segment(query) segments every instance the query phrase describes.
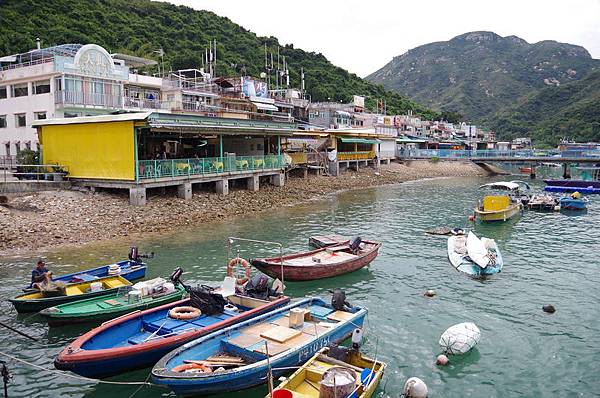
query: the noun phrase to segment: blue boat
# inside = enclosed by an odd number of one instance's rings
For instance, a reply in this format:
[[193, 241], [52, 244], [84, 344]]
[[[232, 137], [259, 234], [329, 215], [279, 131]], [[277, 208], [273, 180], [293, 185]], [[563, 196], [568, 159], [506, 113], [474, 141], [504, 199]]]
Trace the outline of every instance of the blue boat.
[[[128, 280], [133, 281], [139, 279], [144, 278], [147, 266], [144, 262], [129, 260], [125, 260], [116, 263], [102, 266], [95, 268], [84, 270], [69, 274], [53, 277], [52, 281], [60, 281], [66, 283], [73, 283], [89, 281], [108, 276], [119, 275]], [[24, 292], [32, 289], [29, 286], [23, 288]]]
[[587, 198], [577, 198], [567, 197], [563, 197], [559, 199], [559, 203], [561, 210], [585, 210], [586, 208]]
[[600, 194], [600, 188], [596, 188], [591, 186], [586, 187], [564, 186], [546, 186], [543, 190], [550, 192], [579, 192], [583, 194]]
[[[367, 313], [367, 308], [355, 307], [341, 311], [334, 310], [331, 305], [318, 298], [307, 298], [256, 318], [197, 339], [184, 345], [160, 359], [152, 370], [152, 378], [154, 383], [167, 386], [178, 395], [207, 394], [235, 391], [266, 383], [269, 366], [275, 377], [290, 372], [284, 368], [296, 367], [304, 363], [320, 349], [330, 344], [341, 342], [351, 335], [354, 329], [362, 326]], [[298, 315], [297, 309], [301, 309], [300, 314], [304, 314], [304, 319], [294, 328], [290, 327], [292, 315]]]
[[81, 336], [72, 342], [60, 352], [54, 363], [57, 369], [71, 371], [83, 376], [96, 378], [112, 376], [127, 371], [152, 366], [164, 355], [185, 343], [218, 330], [266, 313], [289, 303], [289, 297], [282, 296], [269, 301], [242, 296], [236, 294], [227, 298], [229, 304], [222, 313], [211, 315], [202, 314], [194, 319], [176, 319], [169, 314], [175, 307], [190, 306], [192, 302], [189, 298], [143, 311], [136, 311], [104, 323]]

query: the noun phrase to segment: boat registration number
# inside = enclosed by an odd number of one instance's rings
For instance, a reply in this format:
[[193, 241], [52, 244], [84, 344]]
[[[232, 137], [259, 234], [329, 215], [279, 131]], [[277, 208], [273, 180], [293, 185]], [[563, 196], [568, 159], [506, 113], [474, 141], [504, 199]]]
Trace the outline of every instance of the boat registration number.
[[329, 345], [330, 339], [329, 337], [324, 337], [318, 339], [312, 343], [300, 349], [299, 353], [298, 362], [304, 362], [309, 358], [314, 355], [315, 352], [328, 345]]

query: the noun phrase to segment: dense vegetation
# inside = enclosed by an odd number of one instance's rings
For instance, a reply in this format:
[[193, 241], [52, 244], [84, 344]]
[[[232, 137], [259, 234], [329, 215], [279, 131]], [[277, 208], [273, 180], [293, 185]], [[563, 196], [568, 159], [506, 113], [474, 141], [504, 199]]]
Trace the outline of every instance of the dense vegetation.
[[530, 44], [515, 36], [501, 37], [491, 32], [473, 32], [458, 36], [447, 42], [433, 43], [418, 47], [394, 59], [381, 69], [371, 75], [367, 79], [439, 110], [459, 112], [471, 121], [495, 129], [501, 139], [530, 135], [539, 144], [554, 145], [563, 137], [581, 140], [600, 139], [596, 125], [600, 116], [598, 101], [598, 74], [589, 75], [595, 70], [600, 70], [600, 60], [593, 59], [583, 47], [549, 41]]
[[[206, 11], [198, 11], [187, 7], [146, 0], [55, 0], [42, 2], [33, 0], [1, 0], [0, 5], [0, 55], [27, 51], [35, 47], [35, 37], [41, 37], [43, 47], [67, 43], [95, 43], [107, 48], [109, 52], [123, 52], [159, 60], [154, 51], [162, 47], [165, 52], [165, 67], [174, 69], [199, 67], [207, 43], [213, 39], [217, 39], [218, 62], [217, 69], [218, 75], [239, 75], [244, 69], [247, 74], [257, 76], [264, 71], [264, 48], [265, 42], [269, 52], [277, 53], [278, 41], [275, 37], [260, 37], [227, 19]], [[409, 110], [426, 118], [438, 118], [438, 114], [398, 94], [385, 90], [382, 86], [370, 83], [332, 64], [321, 53], [307, 52], [289, 45], [281, 47], [280, 54], [286, 57], [289, 67], [292, 86], [300, 86], [300, 68], [304, 67], [306, 87], [314, 102], [328, 100], [349, 102], [354, 94], [367, 96], [367, 107], [374, 109], [377, 100], [386, 100], [388, 113], [405, 113]]]

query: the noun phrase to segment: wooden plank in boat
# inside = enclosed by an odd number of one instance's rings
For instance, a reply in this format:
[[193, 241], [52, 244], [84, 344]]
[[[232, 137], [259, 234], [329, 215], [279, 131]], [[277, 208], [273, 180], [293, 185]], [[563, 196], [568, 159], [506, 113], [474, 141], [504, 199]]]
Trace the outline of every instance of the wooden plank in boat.
[[302, 332], [298, 330], [283, 326], [275, 326], [271, 328], [271, 329], [261, 333], [260, 336], [267, 339], [274, 341], [278, 343], [284, 343], [289, 340], [295, 337], [300, 335]]
[[256, 335], [244, 333], [232, 339], [229, 339], [228, 342], [239, 347], [246, 348], [256, 344], [264, 340], [264, 339]]
[[[272, 341], [268, 341], [268, 352], [270, 357], [277, 355], [289, 349], [289, 347], [288, 346], [284, 344], [280, 344]], [[262, 344], [257, 344], [253, 351], [259, 353], [266, 355], [266, 348], [264, 343]]]
[[340, 321], [345, 321], [352, 318], [354, 314], [344, 311], [335, 311], [327, 316], [327, 319], [342, 322]]
[[310, 322], [305, 322], [303, 328], [302, 327], [302, 332], [310, 335], [315, 336], [321, 335], [327, 332], [329, 329], [325, 327], [321, 326], [316, 323]]
[[242, 332], [245, 334], [250, 334], [258, 336], [263, 332], [272, 328], [272, 324], [268, 323], [259, 323], [261, 324], [254, 325], [250, 327], [244, 328]]
[[122, 305], [122, 303], [114, 299], [108, 299], [110, 300], [106, 300], [103, 302], [112, 306], [117, 306]]

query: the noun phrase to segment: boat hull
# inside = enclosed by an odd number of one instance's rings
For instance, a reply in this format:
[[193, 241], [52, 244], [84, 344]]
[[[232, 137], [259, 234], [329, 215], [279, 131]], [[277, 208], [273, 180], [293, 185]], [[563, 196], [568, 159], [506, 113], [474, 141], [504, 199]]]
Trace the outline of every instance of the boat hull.
[[[307, 281], [333, 277], [348, 273], [353, 272], [366, 266], [372, 262], [377, 256], [381, 243], [376, 243], [374, 248], [365, 254], [344, 262], [330, 264], [298, 265], [283, 264], [283, 276], [285, 281]], [[274, 278], [282, 279], [282, 268], [280, 264], [274, 263], [277, 259], [252, 259], [251, 264], [262, 272]]]
[[506, 221], [520, 214], [521, 208], [520, 204], [512, 204], [507, 208], [502, 210], [494, 211], [484, 211], [477, 208], [474, 209], [474, 213], [479, 220], [483, 222], [491, 222]]
[[81, 336], [63, 349], [54, 362], [55, 367], [60, 370], [67, 370], [86, 377], [99, 378], [116, 375], [126, 371], [144, 368], [154, 365], [159, 359], [169, 352], [188, 342], [221, 329], [231, 326], [274, 310], [288, 303], [290, 299], [284, 296], [265, 305], [242, 313], [235, 317], [189, 332], [138, 345], [116, 347], [94, 350], [86, 350], [81, 348], [87, 342], [97, 338], [99, 334], [104, 332], [111, 328], [117, 333], [126, 327], [127, 323], [134, 322], [154, 312], [181, 306], [189, 305], [190, 300], [186, 299], [144, 311], [138, 311], [107, 322]]
[[[206, 377], [196, 377], [170, 371], [170, 363], [174, 358], [187, 349], [205, 344], [209, 345], [223, 337], [248, 324], [260, 321], [253, 320], [209, 335], [188, 344], [177, 350], [166, 355], [155, 365], [152, 371], [152, 378], [154, 383], [168, 386], [172, 390], [178, 395], [187, 395], [223, 393], [242, 390], [265, 383], [269, 365], [265, 359], [233, 372], [213, 373]], [[286, 368], [295, 367], [303, 363], [322, 348], [330, 344], [342, 342], [351, 335], [355, 327], [362, 327], [367, 311], [366, 309], [359, 309], [350, 320], [341, 322], [340, 325], [320, 335], [304, 345], [296, 347], [270, 358], [270, 366], [273, 370], [273, 376], [277, 377], [290, 372]], [[304, 304], [312, 299], [306, 299], [278, 310], [259, 318], [266, 319], [276, 313], [282, 313]]]
[[586, 205], [585, 201], [581, 199], [561, 198], [559, 201], [560, 206], [561, 210], [584, 210], [586, 209]]
[[480, 267], [470, 259], [467, 253], [462, 254], [458, 253], [454, 250], [455, 246], [455, 242], [458, 237], [452, 236], [448, 238], [447, 248], [449, 261], [455, 269], [468, 275], [475, 278], [479, 278], [499, 273], [502, 269], [503, 265], [503, 259], [500, 251], [497, 246], [495, 247], [496, 255], [496, 261], [494, 265], [489, 265], [484, 268]]
[[547, 180], [543, 180], [546, 185], [551, 186], [562, 187], [585, 188], [590, 187], [600, 189], [600, 181], [590, 180], [572, 180], [568, 179], [564, 180], [553, 180], [549, 179]]
[[561, 186], [546, 186], [543, 191], [552, 192], [579, 192], [583, 194], [600, 194], [600, 188], [588, 187], [581, 187]]

